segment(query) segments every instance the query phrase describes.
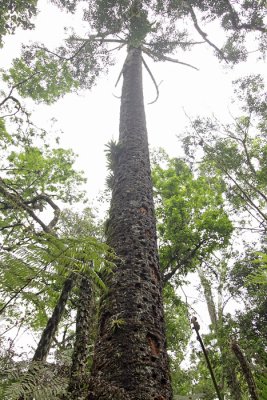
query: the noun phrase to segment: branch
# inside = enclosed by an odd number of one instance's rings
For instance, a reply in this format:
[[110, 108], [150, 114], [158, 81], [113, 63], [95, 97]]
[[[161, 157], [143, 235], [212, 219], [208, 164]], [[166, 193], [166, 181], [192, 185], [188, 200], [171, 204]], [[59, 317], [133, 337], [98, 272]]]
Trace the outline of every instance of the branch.
[[147, 104], [151, 104], [155, 103], [158, 99], [159, 95], [159, 91], [158, 86], [154, 77], [151, 71], [148, 66], [143, 57], [142, 56], [142, 61], [153, 82], [156, 89], [156, 98], [151, 102]]
[[12, 96], [13, 90], [22, 85], [31, 79], [36, 75], [40, 73], [39, 71], [36, 71], [31, 74], [31, 75], [19, 82], [12, 86], [8, 95], [0, 104], [0, 108], [1, 107], [10, 99], [11, 99], [20, 105], [20, 102]]
[[127, 43], [124, 43], [111, 49], [107, 50], [108, 52], [112, 52], [113, 51], [122, 49], [126, 44]]
[[107, 39], [96, 37], [99, 35], [95, 36], [93, 35], [88, 38], [71, 38], [67, 40], [72, 41], [79, 41], [87, 43], [91, 41], [97, 41], [103, 43], [119, 43], [124, 45], [128, 43], [126, 40], [116, 39]]
[[116, 88], [122, 76], [124, 68], [124, 64], [120, 72], [116, 82], [115, 84], [115, 88]]
[[30, 201], [31, 203], [35, 202], [39, 200], [45, 200], [54, 210], [54, 216], [48, 225], [44, 224], [42, 220], [38, 217], [23, 199], [21, 195], [16, 192], [16, 194], [8, 192], [5, 188], [6, 186], [2, 178], [0, 178], [0, 193], [1, 193], [14, 204], [15, 208], [24, 209], [30, 217], [42, 227], [43, 231], [49, 234], [58, 221], [60, 213], [60, 209], [50, 198], [50, 197], [45, 194], [40, 194]]
[[[202, 44], [206, 42], [204, 41], [191, 41], [193, 42], [187, 41], [169, 41], [165, 44], [168, 45], [193, 45]], [[149, 46], [155, 46], [156, 44], [157, 43], [149, 42], [151, 43], [144, 42], [143, 41], [144, 45]]]
[[221, 163], [218, 163], [219, 166], [226, 175], [236, 186], [242, 195], [241, 198], [243, 195], [243, 199], [244, 199], [262, 216], [265, 221], [267, 221], [267, 215], [264, 214], [257, 205], [256, 205], [242, 188], [233, 177]]
[[158, 54], [142, 46], [141, 48], [143, 52], [147, 54], [147, 55], [153, 59], [154, 58], [158, 59], [160, 61], [167, 61], [183, 65], [187, 66], [194, 69], [198, 71], [199, 69], [196, 67], [188, 63], [182, 62], [177, 59], [175, 59], [165, 56], [161, 54]]
[[237, 12], [235, 10], [229, 0], [225, 0], [225, 2], [227, 5], [230, 15], [231, 21], [235, 30], [245, 29], [250, 30], [257, 30], [263, 33], [267, 33], [267, 29], [263, 27], [257, 26], [250, 24], [243, 23], [239, 24], [240, 22]]
[[187, 312], [187, 316], [190, 327], [191, 327], [191, 320], [189, 310], [190, 308], [194, 313], [195, 314], [199, 315], [198, 313], [190, 303], [189, 305], [188, 298], [188, 297], [185, 292], [182, 286], [180, 286], [180, 288], [185, 298], [185, 301], [187, 309], [186, 312]]
[[[205, 242], [205, 240], [202, 240], [196, 245], [194, 249], [190, 251], [185, 260], [183, 260], [183, 264], [186, 266], [189, 262], [191, 257], [195, 256], [198, 250]], [[177, 271], [181, 265], [181, 264], [182, 263], [178, 264], [168, 273], [164, 275], [163, 276], [163, 282], [164, 284], [169, 281], [172, 277]], [[172, 262], [173, 260], [174, 262], [177, 257], [176, 253], [169, 262], [168, 265], [170, 266]]]
[[31, 277], [33, 278], [28, 279], [26, 283], [10, 297], [10, 299], [1, 307], [0, 311], [0, 315], [1, 315], [10, 303], [25, 289], [32, 281], [35, 277]]
[[61, 210], [60, 209], [52, 200], [49, 196], [44, 193], [41, 194], [36, 196], [35, 197], [26, 203], [31, 204], [33, 204], [41, 200], [43, 200], [45, 201], [53, 208], [54, 212], [54, 216], [52, 220], [50, 222], [47, 227], [51, 230], [57, 223], [58, 222]]
[[233, 340], [231, 343], [231, 349], [239, 362], [241, 369], [247, 384], [250, 395], [251, 400], [259, 400], [259, 397], [257, 391], [257, 387], [249, 364], [246, 358], [237, 342]]
[[14, 228], [18, 226], [22, 226], [25, 225], [20, 222], [19, 222], [15, 224], [7, 225], [5, 226], [0, 228], [0, 231], [2, 231], [6, 229]]
[[187, 2], [189, 9], [189, 11], [193, 21], [195, 28], [200, 35], [204, 40], [206, 42], [212, 47], [213, 47], [220, 56], [227, 62], [229, 61], [225, 58], [225, 57], [223, 52], [213, 43], [207, 38], [208, 35], [201, 29], [198, 23], [196, 15], [191, 4], [190, 5], [190, 1]]
[[246, 192], [238, 183], [228, 171], [226, 167], [218, 160], [214, 159], [213, 154], [214, 156], [214, 152], [213, 149], [203, 138], [199, 133], [192, 122], [192, 121], [189, 115], [185, 113], [198, 137], [203, 141], [206, 147], [207, 151], [212, 160], [216, 160], [219, 167], [223, 172], [235, 185], [239, 191], [240, 192], [238, 195], [249, 204], [253, 208], [254, 208], [263, 219], [265, 221], [267, 221], [267, 215], [262, 212], [258, 206], [254, 203]]
[[[0, 310], [0, 315], [3, 313], [6, 308], [20, 293], [35, 279], [39, 276], [40, 276], [42, 272], [46, 270], [50, 263], [51, 262], [48, 262], [33, 276], [32, 277], [27, 279], [26, 283], [22, 286], [15, 292], [14, 293], [8, 301], [4, 304]], [[26, 264], [25, 261], [24, 263]], [[15, 255], [14, 256], [15, 258]]]

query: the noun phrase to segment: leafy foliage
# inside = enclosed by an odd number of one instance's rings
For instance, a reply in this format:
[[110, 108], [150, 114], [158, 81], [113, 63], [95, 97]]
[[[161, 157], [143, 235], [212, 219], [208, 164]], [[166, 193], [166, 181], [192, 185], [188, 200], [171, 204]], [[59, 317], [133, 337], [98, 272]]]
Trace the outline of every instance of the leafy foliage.
[[222, 124], [214, 118], [204, 120], [199, 118], [192, 121], [192, 131], [185, 137], [184, 142], [186, 152], [191, 161], [194, 157], [193, 153], [197, 147], [201, 147], [204, 152], [202, 171], [211, 176], [221, 176], [226, 186], [227, 197], [234, 207], [235, 211], [239, 210], [257, 224], [261, 231], [266, 231], [266, 204], [267, 198], [266, 187], [266, 134], [265, 130], [267, 113], [266, 104], [266, 95], [264, 88], [263, 79], [259, 76], [251, 76], [236, 81], [236, 91], [242, 103], [242, 110], [244, 114], [237, 118], [230, 124]]
[[[72, 150], [66, 150], [58, 146], [54, 149], [46, 141], [46, 135], [42, 132], [34, 143], [32, 139], [36, 131], [30, 131], [31, 136], [12, 137], [6, 134], [0, 138], [3, 150], [0, 160], [1, 177], [0, 182], [0, 210], [1, 220], [0, 227], [3, 238], [2, 248], [7, 250], [28, 240], [29, 236], [41, 229], [48, 233], [56, 224], [61, 210], [56, 203], [59, 200], [67, 204], [84, 200], [84, 193], [80, 187], [86, 181], [81, 172], [76, 171], [73, 167], [76, 157]], [[47, 225], [43, 221], [43, 212], [50, 214], [50, 221]]]
[[36, 16], [37, 10], [37, 0], [31, 0], [27, 1], [23, 0], [15, 0], [11, 1], [1, 0], [0, 3], [1, 14], [0, 19], [0, 47], [4, 46], [3, 45], [3, 39], [5, 35], [10, 34], [14, 34], [16, 29], [20, 27], [24, 29], [32, 29], [35, 27], [31, 21], [32, 17]]
[[152, 174], [155, 187], [156, 205], [156, 210], [158, 221], [158, 228], [160, 244], [160, 256], [162, 268], [165, 274], [165, 279], [168, 279], [176, 273], [184, 274], [194, 270], [200, 261], [208, 257], [214, 251], [227, 245], [233, 229], [230, 221], [224, 209], [223, 192], [224, 188], [220, 179], [201, 176], [195, 177], [186, 163], [180, 159], [170, 159], [165, 155], [166, 168], [162, 168], [158, 163], [154, 166]]
[[[72, 77], [70, 70], [69, 70], [67, 61], [63, 62], [59, 66], [57, 62], [51, 58], [52, 57], [43, 50], [38, 50], [36, 53], [36, 62], [34, 66], [29, 63], [27, 63], [23, 60], [18, 58], [13, 61], [13, 65], [9, 70], [9, 72], [3, 74], [3, 81], [8, 83], [12, 81], [12, 85], [17, 86], [19, 94], [23, 97], [30, 97], [37, 102], [41, 100], [48, 104], [50, 104], [64, 94], [70, 92], [73, 88], [77, 87], [77, 82]], [[30, 57], [27, 53], [27, 58]]]

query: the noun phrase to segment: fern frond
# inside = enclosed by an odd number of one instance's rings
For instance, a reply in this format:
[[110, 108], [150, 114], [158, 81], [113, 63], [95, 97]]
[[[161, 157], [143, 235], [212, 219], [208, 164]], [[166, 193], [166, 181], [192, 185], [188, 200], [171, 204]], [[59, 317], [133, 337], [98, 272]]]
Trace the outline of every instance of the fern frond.
[[35, 399], [36, 400], [54, 400], [59, 396], [63, 395], [67, 386], [67, 380], [65, 377], [57, 375], [55, 369], [48, 365], [44, 365], [40, 363], [33, 363], [31, 366], [29, 371], [21, 375], [19, 372], [12, 372], [8, 380], [12, 382], [8, 388], [4, 392], [3, 400], [19, 400], [21, 397], [25, 400]]

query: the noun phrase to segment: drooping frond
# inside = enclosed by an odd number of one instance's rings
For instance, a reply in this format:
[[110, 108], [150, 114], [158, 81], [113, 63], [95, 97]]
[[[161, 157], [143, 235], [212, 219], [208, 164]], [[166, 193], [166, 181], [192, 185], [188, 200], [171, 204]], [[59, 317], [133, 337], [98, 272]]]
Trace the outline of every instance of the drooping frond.
[[58, 373], [58, 372], [53, 366], [48, 364], [44, 365], [41, 363], [35, 363], [31, 365], [30, 370], [22, 374], [19, 372], [11, 372], [5, 371], [7, 377], [6, 379], [11, 383], [4, 391], [3, 396], [3, 400], [19, 400], [21, 397], [25, 400], [29, 400], [34, 398], [34, 400], [53, 400], [60, 397], [64, 394], [67, 383], [67, 378]]

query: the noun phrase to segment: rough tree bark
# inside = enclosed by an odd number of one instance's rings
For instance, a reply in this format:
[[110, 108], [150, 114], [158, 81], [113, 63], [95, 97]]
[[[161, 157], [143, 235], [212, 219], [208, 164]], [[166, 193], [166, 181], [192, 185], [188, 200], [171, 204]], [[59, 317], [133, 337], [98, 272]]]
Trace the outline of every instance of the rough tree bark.
[[88, 399], [101, 400], [115, 399], [150, 400], [170, 400], [172, 396], [169, 375], [164, 324], [162, 293], [162, 279], [159, 268], [156, 235], [156, 225], [153, 202], [151, 176], [142, 84], [142, 56], [141, 49], [130, 47], [123, 69], [123, 81], [120, 121], [120, 133], [118, 147], [118, 158], [114, 173], [114, 181], [108, 229], [108, 244], [114, 248], [121, 261], [117, 263], [117, 269], [108, 277], [109, 292], [102, 301], [98, 337], [96, 344], [92, 373], [92, 384]]
[[83, 399], [85, 396], [86, 388], [88, 384], [87, 379], [87, 367], [89, 344], [89, 336], [91, 332], [92, 320], [92, 289], [90, 280], [87, 276], [83, 276], [80, 283], [79, 297], [78, 302], [76, 320], [76, 335], [72, 357], [72, 363], [69, 382], [67, 399], [74, 400]]
[[58, 328], [59, 322], [60, 322], [65, 309], [66, 304], [68, 300], [70, 293], [75, 283], [75, 275], [71, 274], [65, 281], [60, 295], [57, 303], [53, 311], [52, 315], [49, 319], [41, 337], [32, 360], [32, 362], [40, 361], [43, 362], [45, 361], [48, 355], [55, 334]]

